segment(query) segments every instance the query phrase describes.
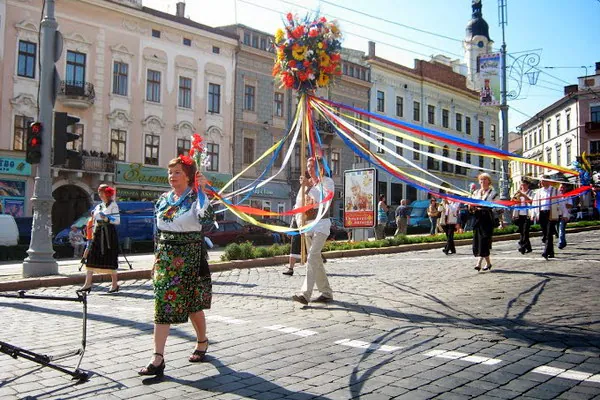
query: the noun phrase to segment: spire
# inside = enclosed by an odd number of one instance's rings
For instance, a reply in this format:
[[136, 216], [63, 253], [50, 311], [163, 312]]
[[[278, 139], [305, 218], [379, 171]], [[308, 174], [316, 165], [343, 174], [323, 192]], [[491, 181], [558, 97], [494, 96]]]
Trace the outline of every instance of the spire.
[[489, 27], [487, 23], [482, 16], [482, 5], [481, 0], [472, 0], [472, 18], [469, 22], [466, 28], [466, 40], [471, 40], [475, 36], [481, 36], [486, 37], [490, 42], [489, 31]]

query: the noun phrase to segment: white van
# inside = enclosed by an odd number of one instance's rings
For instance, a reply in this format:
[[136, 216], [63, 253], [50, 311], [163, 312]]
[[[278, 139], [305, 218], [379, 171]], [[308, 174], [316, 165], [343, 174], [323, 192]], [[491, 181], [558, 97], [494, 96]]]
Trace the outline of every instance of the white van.
[[18, 244], [18, 240], [19, 234], [18, 230], [17, 225], [12, 215], [0, 214], [0, 246], [13, 246]]

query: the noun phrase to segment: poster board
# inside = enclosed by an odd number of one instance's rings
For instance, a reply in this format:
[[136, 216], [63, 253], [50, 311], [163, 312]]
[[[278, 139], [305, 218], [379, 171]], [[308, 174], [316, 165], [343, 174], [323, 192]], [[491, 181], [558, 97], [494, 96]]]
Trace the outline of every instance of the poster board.
[[349, 170], [344, 172], [344, 228], [371, 228], [375, 226], [376, 220], [376, 195], [375, 197], [377, 178], [377, 171], [373, 168]]

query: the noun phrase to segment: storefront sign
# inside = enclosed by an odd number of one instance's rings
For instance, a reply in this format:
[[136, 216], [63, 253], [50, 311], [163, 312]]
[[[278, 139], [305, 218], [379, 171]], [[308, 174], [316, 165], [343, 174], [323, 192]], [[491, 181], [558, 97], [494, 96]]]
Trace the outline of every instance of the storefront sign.
[[0, 213], [9, 214], [15, 217], [20, 217], [24, 216], [26, 183], [23, 181], [0, 180]]
[[220, 189], [233, 178], [231, 174], [217, 173], [219, 172], [212, 172], [204, 171], [203, 174], [208, 180], [213, 187], [217, 189]]
[[377, 180], [376, 169], [347, 170], [344, 174], [344, 227], [349, 228], [370, 228], [375, 226], [375, 188]]
[[161, 191], [145, 190], [136, 189], [124, 188], [117, 187], [117, 195], [120, 200], [126, 199], [133, 200], [144, 200], [153, 201], [157, 199], [163, 193], [168, 190]]
[[[290, 199], [290, 187], [287, 183], [271, 182], [261, 187], [257, 187], [253, 193], [251, 197], [255, 197], [285, 199]], [[243, 179], [239, 179], [235, 189], [238, 189], [244, 187], [247, 185], [252, 184], [255, 180]]]
[[4, 174], [19, 175], [23, 175], [27, 176], [31, 175], [31, 165], [25, 162], [25, 159], [19, 158], [8, 157], [0, 156], [0, 174]]
[[115, 183], [118, 183], [132, 185], [163, 187], [169, 187], [167, 172], [166, 168], [144, 166], [138, 163], [117, 163]]

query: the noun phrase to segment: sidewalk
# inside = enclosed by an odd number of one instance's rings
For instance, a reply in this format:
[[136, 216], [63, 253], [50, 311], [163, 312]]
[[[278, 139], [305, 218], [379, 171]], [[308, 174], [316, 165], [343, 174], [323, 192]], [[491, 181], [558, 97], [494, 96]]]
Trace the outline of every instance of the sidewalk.
[[[30, 278], [22, 278], [22, 263], [0, 264], [0, 291], [28, 290], [43, 287], [74, 285], [82, 284], [85, 279], [85, 269], [79, 272], [80, 261], [75, 259], [58, 261], [59, 267], [59, 274], [50, 276]], [[268, 258], [230, 261], [224, 262], [220, 261], [224, 252], [220, 247], [219, 250], [209, 251], [210, 265], [211, 272], [268, 266], [282, 265], [288, 262], [288, 256], [284, 255]], [[327, 259], [384, 254], [390, 254], [438, 248], [443, 247], [443, 242], [434, 242], [411, 244], [388, 247], [333, 251], [324, 253]], [[119, 280], [151, 279], [151, 271], [154, 254], [137, 254], [126, 257], [134, 268], [130, 270], [124, 258], [119, 256]], [[494, 237], [494, 242], [518, 240], [518, 234], [508, 234]], [[567, 233], [571, 233], [600, 230], [600, 226], [567, 229]], [[94, 282], [105, 282], [110, 281], [110, 274], [94, 274]], [[457, 246], [463, 246], [472, 244], [472, 239], [455, 240]], [[531, 237], [541, 236], [541, 232], [532, 232]]]

